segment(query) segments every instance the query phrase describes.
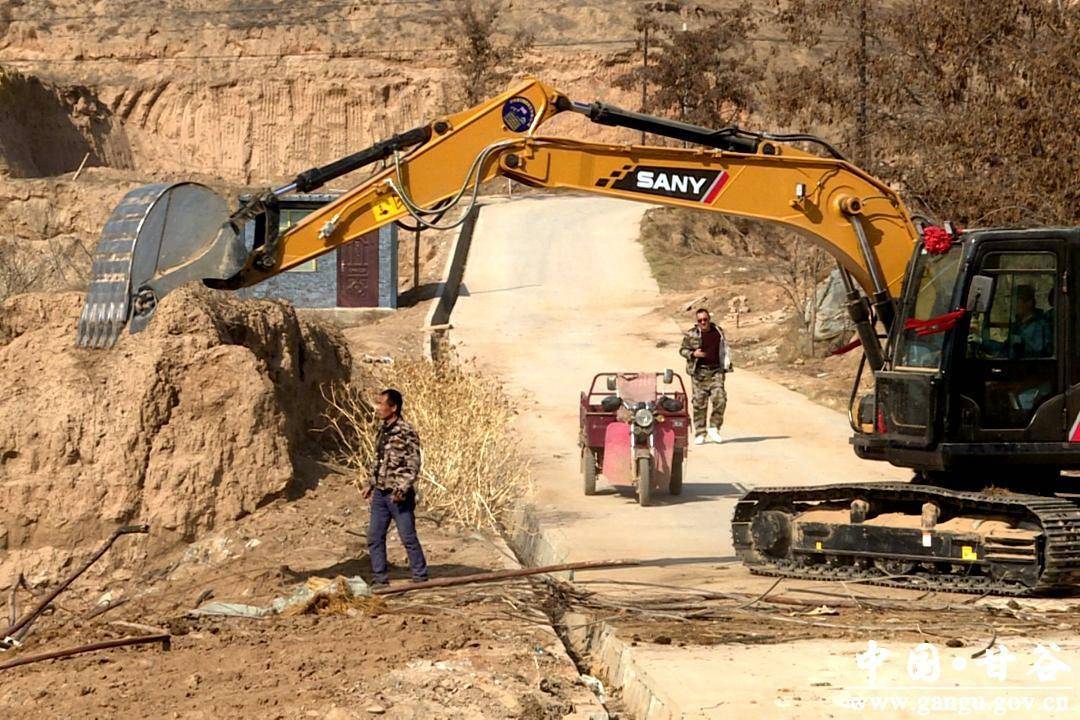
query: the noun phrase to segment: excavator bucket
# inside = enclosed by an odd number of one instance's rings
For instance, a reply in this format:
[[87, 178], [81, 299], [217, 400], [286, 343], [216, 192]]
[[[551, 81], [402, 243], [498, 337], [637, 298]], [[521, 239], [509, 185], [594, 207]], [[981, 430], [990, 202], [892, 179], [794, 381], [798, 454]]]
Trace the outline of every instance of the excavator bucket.
[[229, 221], [230, 215], [227, 202], [207, 187], [193, 183], [143, 185], [129, 192], [115, 209], [105, 225], [93, 256], [91, 279], [78, 325], [77, 345], [86, 348], [107, 348], [114, 345], [125, 325], [134, 333], [145, 327], [159, 300], [170, 291], [191, 280], [227, 279], [243, 268], [248, 252], [237, 228]]

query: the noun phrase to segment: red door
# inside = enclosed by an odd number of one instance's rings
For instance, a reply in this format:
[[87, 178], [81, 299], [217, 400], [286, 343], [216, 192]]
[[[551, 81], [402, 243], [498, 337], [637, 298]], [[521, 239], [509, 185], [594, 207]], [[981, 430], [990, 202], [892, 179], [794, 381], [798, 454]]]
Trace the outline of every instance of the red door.
[[337, 261], [337, 305], [341, 307], [377, 307], [379, 303], [379, 231], [375, 230], [352, 242], [338, 248]]

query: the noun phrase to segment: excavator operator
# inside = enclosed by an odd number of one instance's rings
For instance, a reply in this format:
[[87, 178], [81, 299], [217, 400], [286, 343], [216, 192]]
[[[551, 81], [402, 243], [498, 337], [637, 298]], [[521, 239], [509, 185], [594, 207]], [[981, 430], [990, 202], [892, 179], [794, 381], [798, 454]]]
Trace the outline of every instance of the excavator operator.
[[1016, 287], [1017, 313], [1010, 351], [1010, 358], [1014, 359], [1050, 357], [1053, 353], [1053, 330], [1048, 314], [1036, 305], [1035, 287], [1025, 284]]

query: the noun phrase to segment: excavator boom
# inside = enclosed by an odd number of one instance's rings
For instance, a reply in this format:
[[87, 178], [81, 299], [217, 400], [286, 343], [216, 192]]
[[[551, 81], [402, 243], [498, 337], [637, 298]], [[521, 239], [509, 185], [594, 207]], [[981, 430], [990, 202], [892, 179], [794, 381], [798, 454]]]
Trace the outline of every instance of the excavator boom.
[[[575, 190], [667, 205], [689, 207], [782, 223], [829, 252], [874, 301], [881, 319], [888, 321], [918, 234], [901, 201], [890, 188], [839, 157], [820, 157], [783, 142], [728, 129], [714, 130], [626, 111], [599, 103], [579, 104], [537, 80], [527, 80], [485, 103], [402, 134], [326, 166], [306, 171], [284, 187], [263, 193], [230, 215], [223, 201], [206, 188], [189, 183], [134, 189], [108, 221], [95, 255], [93, 276], [79, 325], [78, 344], [91, 347], [111, 347], [126, 323], [134, 333], [145, 325], [161, 297], [188, 280], [202, 280], [213, 287], [236, 288], [253, 285], [351, 241], [380, 226], [411, 216], [424, 227], [462, 202], [474, 203], [481, 183], [499, 175], [536, 187]], [[248, 248], [241, 229], [259, 213], [275, 216], [276, 199], [293, 191], [307, 192], [341, 176], [380, 161], [389, 165], [279, 236], [276, 219], [265, 224], [269, 233]], [[538, 135], [537, 128], [560, 112], [579, 113], [600, 124], [638, 129], [696, 144], [694, 148], [599, 144]]]

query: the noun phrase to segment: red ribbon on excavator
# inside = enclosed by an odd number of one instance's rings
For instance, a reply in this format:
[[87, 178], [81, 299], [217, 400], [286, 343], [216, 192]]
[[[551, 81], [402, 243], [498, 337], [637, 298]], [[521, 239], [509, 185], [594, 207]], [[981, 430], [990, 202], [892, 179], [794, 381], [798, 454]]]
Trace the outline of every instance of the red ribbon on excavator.
[[967, 311], [964, 307], [951, 312], [932, 318], [924, 320], [920, 320], [912, 318], [907, 320], [904, 325], [904, 330], [915, 330], [917, 336], [925, 336], [942, 332], [952, 329], [960, 319], [964, 317]]
[[[966, 309], [961, 308], [948, 313], [924, 320], [920, 320], [912, 318], [907, 320], [904, 325], [904, 330], [915, 330], [917, 336], [921, 337], [947, 331], [955, 327], [958, 321], [966, 315]], [[856, 339], [833, 351], [831, 355], [842, 355], [861, 346], [861, 340]]]

